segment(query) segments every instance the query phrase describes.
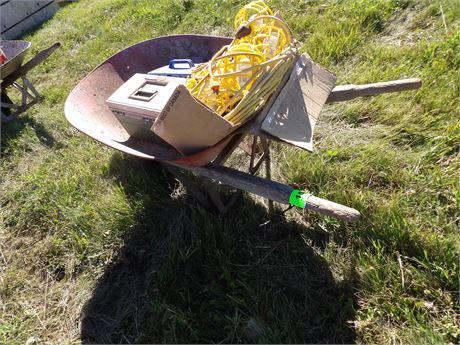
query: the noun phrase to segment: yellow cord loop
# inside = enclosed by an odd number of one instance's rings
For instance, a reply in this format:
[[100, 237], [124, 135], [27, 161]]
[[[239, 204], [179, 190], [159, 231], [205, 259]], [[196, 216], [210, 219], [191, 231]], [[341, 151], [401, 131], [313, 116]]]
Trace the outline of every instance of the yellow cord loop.
[[257, 0], [259, 1], [254, 1], [248, 4], [241, 9], [240, 9], [235, 18], [234, 25], [236, 30], [243, 24], [249, 21], [251, 17], [255, 16], [266, 15], [273, 15], [272, 11], [263, 1]]
[[234, 25], [242, 34], [237, 35], [230, 45], [223, 47], [208, 63], [200, 65], [192, 71], [192, 75], [186, 80], [186, 86], [192, 95], [229, 121], [235, 124], [244, 122], [263, 106], [282, 80], [284, 75], [292, 64], [295, 53], [292, 35], [286, 23], [281, 19], [273, 15], [273, 11], [261, 0], [257, 0], [250, 3], [242, 8], [236, 15]]

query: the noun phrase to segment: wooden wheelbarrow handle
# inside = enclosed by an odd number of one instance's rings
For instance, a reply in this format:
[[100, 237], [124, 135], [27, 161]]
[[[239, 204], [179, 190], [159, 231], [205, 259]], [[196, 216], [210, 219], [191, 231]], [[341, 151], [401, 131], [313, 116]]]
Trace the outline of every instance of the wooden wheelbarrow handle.
[[417, 89], [421, 87], [422, 83], [419, 78], [408, 78], [410, 79], [405, 79], [374, 83], [370, 84], [356, 85], [352, 84], [336, 86], [331, 92], [326, 102], [326, 103], [341, 102], [350, 100], [359, 97], [363, 97], [376, 95], [384, 93], [405, 91]]
[[360, 213], [354, 209], [334, 202], [311, 195], [308, 195], [306, 201], [305, 208], [340, 220], [348, 222], [354, 222], [358, 221], [360, 217]]
[[[168, 163], [175, 165], [179, 168], [193, 172], [198, 175], [218, 181], [226, 185], [258, 195], [283, 204], [289, 204], [293, 188], [284, 184], [266, 179], [260, 177], [219, 165], [209, 164], [203, 167], [198, 167], [184, 166], [172, 163]], [[360, 213], [356, 210], [315, 196], [308, 194], [304, 194], [306, 202], [304, 208], [312, 210], [335, 218], [347, 222], [355, 222], [360, 218]]]

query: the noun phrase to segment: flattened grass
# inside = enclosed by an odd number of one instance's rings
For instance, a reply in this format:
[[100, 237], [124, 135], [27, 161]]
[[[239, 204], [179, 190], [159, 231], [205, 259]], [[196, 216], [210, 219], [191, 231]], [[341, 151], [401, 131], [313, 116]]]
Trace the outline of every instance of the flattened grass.
[[[294, 31], [302, 50], [339, 75], [339, 83], [364, 83], [415, 76], [423, 79], [423, 86], [419, 91], [379, 96], [325, 107], [317, 128], [315, 153], [309, 154], [285, 147], [273, 149], [274, 178], [356, 208], [364, 215], [359, 223], [352, 226], [308, 212], [292, 211], [261, 227], [269, 216], [259, 199], [246, 196], [229, 216], [219, 217], [204, 210], [184, 193], [183, 188], [155, 164], [143, 162], [107, 149], [69, 127], [63, 116], [63, 103], [74, 85], [104, 59], [131, 44], [152, 37], [171, 33], [232, 34], [233, 16], [243, 2], [239, 1], [136, 1], [81, 1], [66, 6], [30, 37], [33, 53], [59, 40], [64, 46], [30, 75], [46, 99], [12, 124], [2, 127], [0, 174], [0, 343], [14, 344], [29, 341], [60, 343], [82, 341], [107, 342], [418, 342], [458, 342], [458, 210], [460, 198], [458, 184], [459, 7], [456, 1], [367, 0], [345, 1], [272, 1]], [[447, 33], [440, 10], [441, 4], [447, 25]]]

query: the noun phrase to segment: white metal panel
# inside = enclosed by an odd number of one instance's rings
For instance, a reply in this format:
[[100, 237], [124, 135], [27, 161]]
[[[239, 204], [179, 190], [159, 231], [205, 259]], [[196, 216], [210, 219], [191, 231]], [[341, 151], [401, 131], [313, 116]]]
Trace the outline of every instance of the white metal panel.
[[38, 0], [32, 1], [10, 0], [0, 2], [0, 31], [2, 39], [15, 39], [20, 37], [30, 30], [36, 27], [51, 17], [59, 8], [58, 4], [52, 0]]

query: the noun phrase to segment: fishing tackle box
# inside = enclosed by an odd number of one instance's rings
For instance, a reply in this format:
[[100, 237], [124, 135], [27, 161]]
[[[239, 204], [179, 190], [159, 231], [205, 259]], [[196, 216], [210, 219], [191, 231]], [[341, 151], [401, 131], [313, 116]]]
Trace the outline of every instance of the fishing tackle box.
[[133, 76], [116, 90], [106, 101], [108, 106], [128, 133], [133, 137], [158, 142], [165, 142], [153, 132], [151, 128], [156, 119], [164, 108], [171, 97], [177, 86], [184, 83], [185, 79], [176, 78], [164, 76], [158, 76], [138, 73]]

